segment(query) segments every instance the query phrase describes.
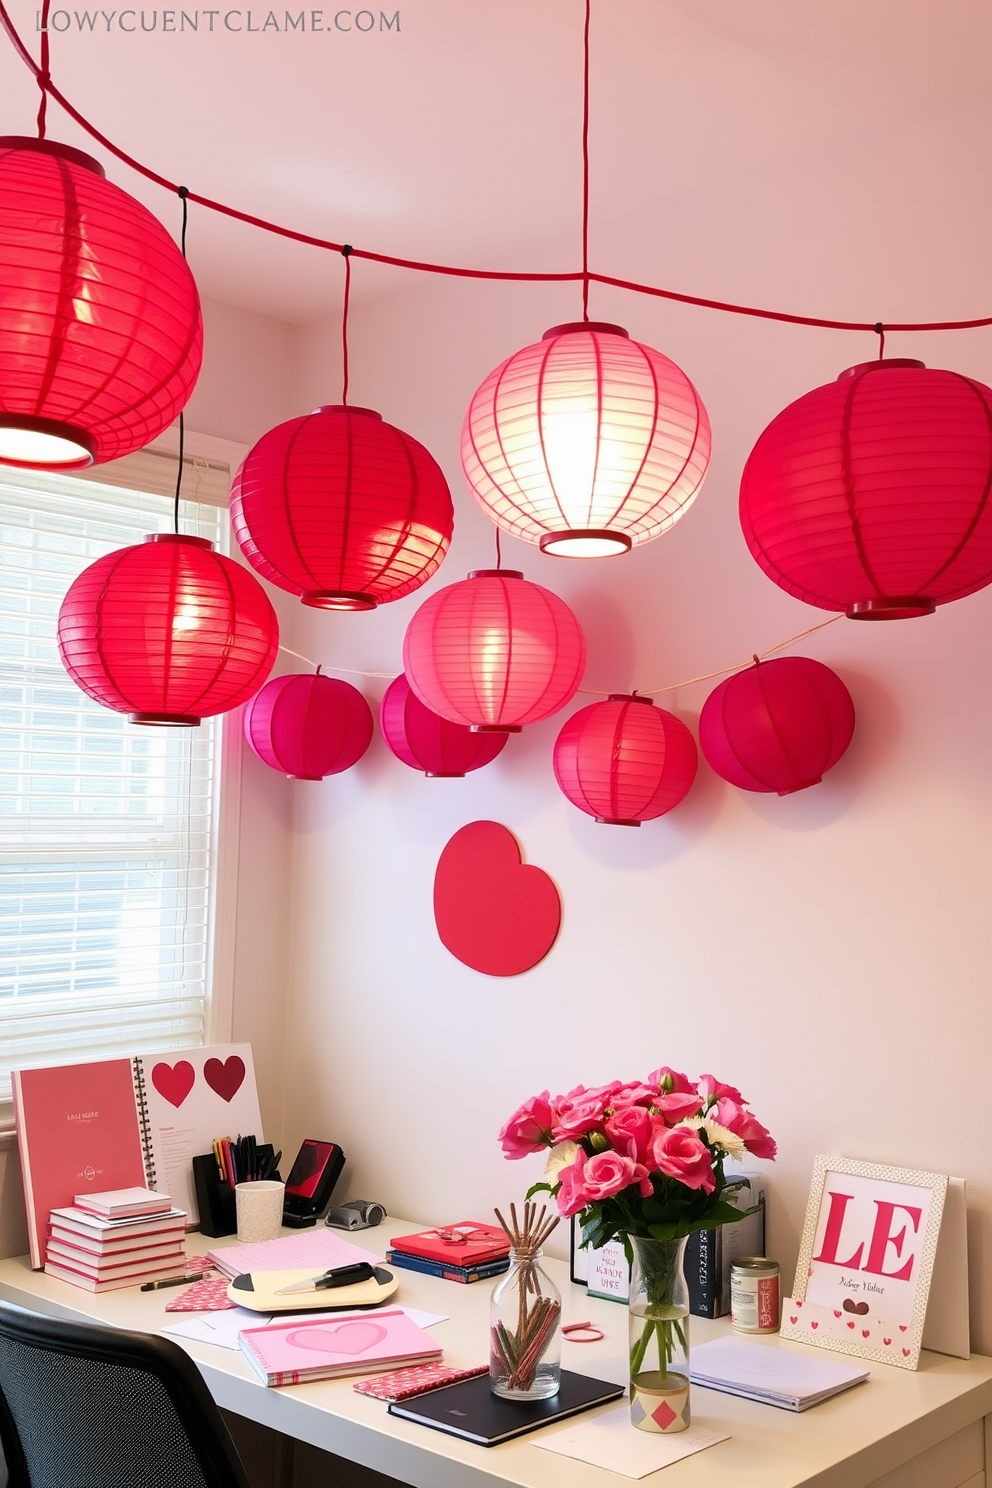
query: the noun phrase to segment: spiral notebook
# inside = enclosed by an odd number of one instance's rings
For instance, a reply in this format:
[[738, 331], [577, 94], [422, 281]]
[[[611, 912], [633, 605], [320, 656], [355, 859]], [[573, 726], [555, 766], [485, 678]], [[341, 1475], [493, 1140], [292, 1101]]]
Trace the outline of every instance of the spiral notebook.
[[175, 1206], [187, 1212], [189, 1226], [199, 1223], [192, 1177], [192, 1157], [210, 1150], [214, 1137], [251, 1133], [264, 1141], [250, 1044], [193, 1049], [80, 1064], [13, 1071], [12, 1083], [32, 1267], [42, 1268], [51, 1210], [72, 1205], [75, 1195], [119, 1188], [146, 1186], [170, 1194]]

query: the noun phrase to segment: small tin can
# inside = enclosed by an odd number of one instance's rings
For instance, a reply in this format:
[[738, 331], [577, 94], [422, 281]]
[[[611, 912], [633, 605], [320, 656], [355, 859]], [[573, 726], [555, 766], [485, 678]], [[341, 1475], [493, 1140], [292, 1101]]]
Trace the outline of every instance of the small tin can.
[[772, 1333], [778, 1331], [780, 1324], [780, 1268], [778, 1262], [762, 1257], [739, 1257], [731, 1263], [731, 1321], [735, 1331], [751, 1333]]

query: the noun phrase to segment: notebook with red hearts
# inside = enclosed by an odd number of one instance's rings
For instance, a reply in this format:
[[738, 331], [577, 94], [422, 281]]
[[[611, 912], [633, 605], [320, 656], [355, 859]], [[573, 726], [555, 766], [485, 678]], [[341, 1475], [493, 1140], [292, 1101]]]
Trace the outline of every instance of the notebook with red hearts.
[[32, 1267], [42, 1268], [51, 1210], [72, 1207], [76, 1198], [107, 1190], [145, 1187], [170, 1194], [176, 1208], [185, 1212], [192, 1227], [198, 1222], [192, 1175], [192, 1157], [210, 1151], [214, 1137], [249, 1133], [264, 1141], [250, 1045], [241, 1044], [11, 1072]]
[[392, 1309], [370, 1315], [302, 1320], [298, 1318], [265, 1327], [246, 1329], [238, 1335], [243, 1354], [267, 1386], [281, 1386], [348, 1375], [373, 1374], [404, 1364], [415, 1364], [440, 1359], [443, 1350], [429, 1334], [406, 1316], [402, 1309]]
[[510, 1241], [502, 1228], [473, 1221], [461, 1221], [453, 1224], [394, 1238], [390, 1241], [391, 1248], [414, 1255], [459, 1266], [470, 1266], [509, 1255]]

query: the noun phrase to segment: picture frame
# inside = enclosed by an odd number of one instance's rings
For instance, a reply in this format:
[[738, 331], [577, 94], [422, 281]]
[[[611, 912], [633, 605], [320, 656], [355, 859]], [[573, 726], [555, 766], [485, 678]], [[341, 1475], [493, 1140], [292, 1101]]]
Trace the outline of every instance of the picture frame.
[[816, 1156], [792, 1296], [783, 1300], [781, 1336], [909, 1370], [917, 1368], [948, 1182], [947, 1175], [830, 1156]]

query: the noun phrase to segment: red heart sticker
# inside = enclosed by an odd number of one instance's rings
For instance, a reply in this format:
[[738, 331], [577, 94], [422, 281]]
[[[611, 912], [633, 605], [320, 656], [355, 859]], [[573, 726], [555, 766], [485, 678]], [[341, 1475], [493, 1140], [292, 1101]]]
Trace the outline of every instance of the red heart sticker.
[[154, 1065], [151, 1076], [153, 1085], [164, 1098], [176, 1108], [180, 1107], [192, 1089], [195, 1079], [194, 1067], [187, 1061], [181, 1059], [174, 1067], [162, 1062]]
[[885, 1346], [890, 1346], [892, 1341], [891, 1338], [883, 1338], [883, 1342]]
[[491, 821], [471, 822], [454, 834], [441, 853], [434, 878], [434, 912], [439, 938], [452, 955], [475, 970], [491, 976], [513, 976], [536, 966], [549, 952], [560, 930], [561, 904], [556, 885], [541, 868], [523, 864], [518, 843], [508, 828]]
[[226, 1102], [230, 1102], [241, 1086], [245, 1078], [246, 1071], [244, 1062], [239, 1056], [231, 1055], [223, 1064], [218, 1058], [209, 1058], [204, 1065], [203, 1072], [206, 1083]]
[[903, 1347], [902, 1351], [903, 1357], [909, 1357], [911, 1351]]
[[834, 1313], [835, 1318], [840, 1319], [842, 1316], [842, 1312], [835, 1310]]
[[866, 1329], [862, 1329], [862, 1337], [866, 1339], [870, 1336], [870, 1330]]
[[846, 1326], [850, 1329], [854, 1329], [855, 1325], [853, 1321], [849, 1321]]
[[288, 1334], [286, 1340], [290, 1344], [305, 1350], [343, 1354], [360, 1354], [366, 1352], [387, 1336], [387, 1330], [378, 1323], [362, 1320], [352, 1320], [333, 1327], [323, 1326], [304, 1326]]
[[898, 1325], [900, 1331], [905, 1332], [907, 1329], [908, 1325]]
[[818, 1322], [814, 1319], [810, 1324], [810, 1328], [814, 1330], [818, 1328]]
[[795, 1325], [798, 1320], [796, 1316], [790, 1316], [789, 1320], [791, 1324]]

